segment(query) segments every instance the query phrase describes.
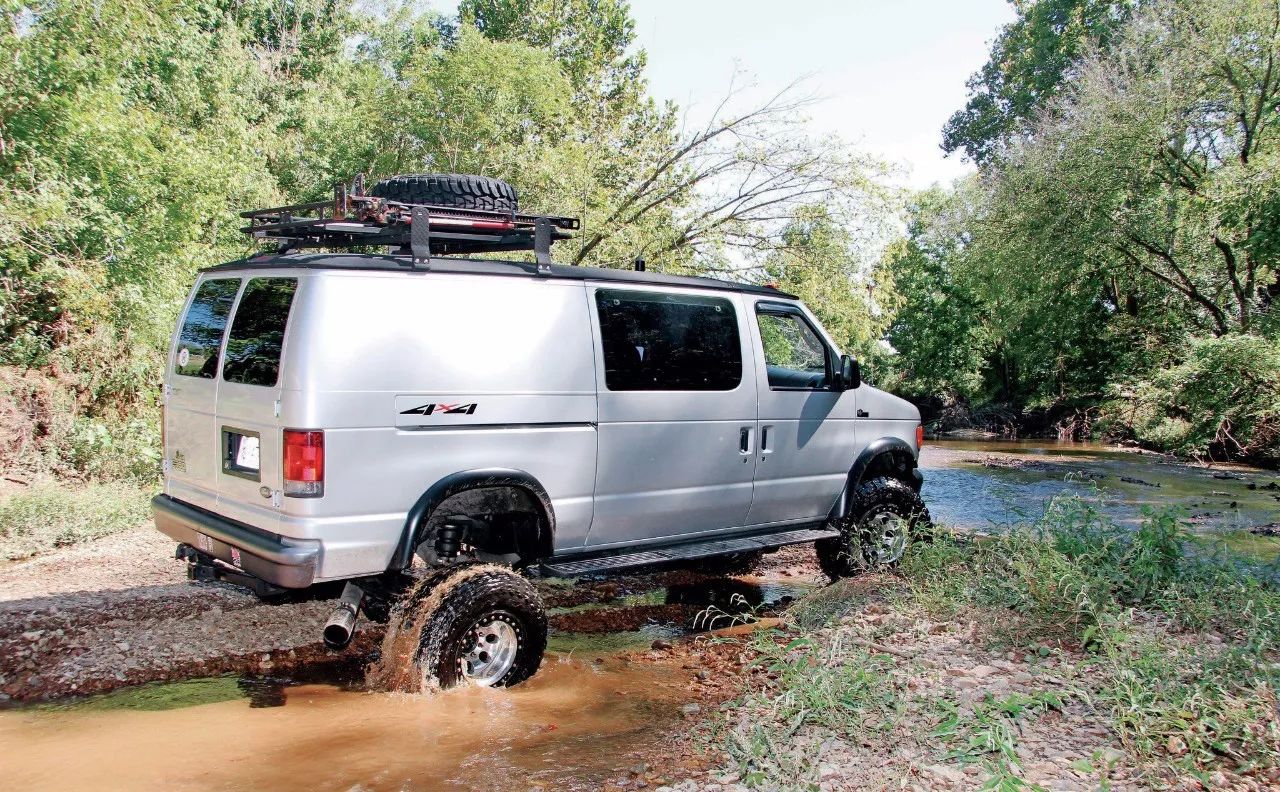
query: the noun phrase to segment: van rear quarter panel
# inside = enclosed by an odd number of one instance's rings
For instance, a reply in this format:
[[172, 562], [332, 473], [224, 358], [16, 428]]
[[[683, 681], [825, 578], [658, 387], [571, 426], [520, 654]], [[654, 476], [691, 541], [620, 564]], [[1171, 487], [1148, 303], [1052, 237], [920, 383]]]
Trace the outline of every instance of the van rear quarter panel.
[[595, 471], [597, 414], [593, 346], [584, 284], [574, 282], [450, 274], [316, 271], [306, 273], [290, 319], [288, 345], [282, 373], [281, 426], [325, 431], [325, 494], [317, 499], [284, 498], [280, 531], [287, 536], [324, 538], [321, 579], [376, 573], [386, 568], [410, 507], [433, 482], [460, 470], [495, 467], [523, 469], [544, 484], [556, 511], [556, 550], [582, 546], [591, 521]]

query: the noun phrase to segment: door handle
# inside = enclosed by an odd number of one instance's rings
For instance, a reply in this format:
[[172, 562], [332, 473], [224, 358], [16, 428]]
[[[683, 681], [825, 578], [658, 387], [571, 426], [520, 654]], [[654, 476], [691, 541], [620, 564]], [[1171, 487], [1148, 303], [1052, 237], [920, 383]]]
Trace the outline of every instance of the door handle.
[[773, 426], [769, 425], [761, 426], [761, 435], [760, 446], [762, 455], [772, 453], [772, 450], [769, 446], [769, 439]]
[[751, 427], [742, 427], [740, 430], [740, 441], [739, 450], [741, 455], [746, 455], [751, 453]]

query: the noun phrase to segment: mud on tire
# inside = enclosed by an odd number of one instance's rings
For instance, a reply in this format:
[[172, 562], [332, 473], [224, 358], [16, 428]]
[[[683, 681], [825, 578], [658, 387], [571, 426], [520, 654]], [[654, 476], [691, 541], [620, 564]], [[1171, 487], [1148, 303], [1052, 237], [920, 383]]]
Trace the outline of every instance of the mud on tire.
[[415, 618], [420, 630], [415, 665], [429, 685], [445, 689], [469, 682], [496, 687], [513, 686], [531, 677], [539, 667], [546, 647], [547, 623], [545, 612], [537, 592], [528, 581], [512, 570], [491, 566], [466, 566], [441, 572], [422, 604]]
[[494, 211], [518, 211], [518, 197], [514, 187], [503, 181], [481, 176], [454, 174], [415, 174], [391, 177], [377, 182], [370, 191], [370, 195], [404, 203], [421, 204]]
[[847, 516], [831, 522], [830, 526], [841, 533], [840, 537], [817, 541], [815, 547], [820, 567], [833, 580], [854, 575], [870, 568], [892, 566], [900, 560], [908, 542], [927, 540], [932, 537], [932, 522], [927, 508], [917, 492], [904, 482], [890, 477], [878, 477], [859, 484], [852, 494]]

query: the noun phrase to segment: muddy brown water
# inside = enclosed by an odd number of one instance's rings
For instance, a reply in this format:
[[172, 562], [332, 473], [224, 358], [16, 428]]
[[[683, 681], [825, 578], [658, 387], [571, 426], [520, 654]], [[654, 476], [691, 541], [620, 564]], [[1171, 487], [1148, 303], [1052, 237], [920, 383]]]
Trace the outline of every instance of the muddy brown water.
[[[182, 790], [187, 789], [362, 790], [525, 789], [540, 781], [559, 789], [591, 789], [618, 769], [619, 759], [645, 738], [678, 721], [687, 677], [666, 667], [607, 658], [596, 661], [551, 655], [534, 680], [511, 690], [468, 688], [435, 695], [363, 693], [328, 685], [289, 686], [280, 691], [283, 706], [257, 707], [251, 697], [235, 695], [234, 680], [206, 680], [211, 688], [230, 687], [228, 700], [157, 710], [135, 709], [122, 696], [69, 710], [36, 709], [0, 714], [6, 786], [12, 789]], [[163, 706], [181, 683], [158, 688], [152, 706]]]
[[[512, 690], [463, 689], [435, 695], [378, 694], [364, 690], [358, 664], [333, 677], [272, 680], [226, 677], [131, 688], [96, 698], [0, 711], [0, 765], [9, 789], [162, 789], [401, 790], [525, 788], [594, 789], [635, 762], [628, 754], [685, 725], [681, 712], [693, 671], [637, 653], [622, 653], [689, 632], [694, 624], [654, 622], [626, 632], [554, 632], [543, 668], [532, 680]], [[996, 530], [1036, 517], [1050, 497], [1069, 493], [1101, 500], [1102, 508], [1120, 522], [1136, 523], [1144, 507], [1181, 507], [1198, 531], [1267, 558], [1280, 553], [1280, 540], [1249, 536], [1246, 528], [1280, 520], [1280, 492], [1268, 488], [1278, 474], [1242, 468], [1204, 469], [1100, 446], [1043, 442], [989, 443], [941, 441], [926, 446], [924, 496], [937, 520], [967, 530]], [[552, 618], [606, 609], [693, 605], [704, 615], [775, 607], [817, 585], [812, 573], [766, 566], [762, 574], [718, 583], [651, 587], [646, 577], [624, 578], [607, 598], [562, 597], [564, 604], [548, 608]], [[725, 618], [698, 627], [724, 627]]]

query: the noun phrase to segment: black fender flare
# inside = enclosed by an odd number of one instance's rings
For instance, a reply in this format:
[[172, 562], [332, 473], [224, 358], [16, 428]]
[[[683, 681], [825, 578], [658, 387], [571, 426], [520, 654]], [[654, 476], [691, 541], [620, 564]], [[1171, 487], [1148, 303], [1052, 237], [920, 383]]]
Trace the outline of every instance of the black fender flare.
[[918, 493], [924, 479], [918, 468], [918, 456], [915, 448], [900, 438], [894, 437], [883, 437], [869, 443], [858, 455], [849, 472], [845, 487], [831, 510], [829, 517], [834, 518], [842, 517], [847, 507], [848, 496], [861, 482], [866, 472], [877, 458], [887, 454], [904, 454], [911, 460], [910, 464], [912, 475], [911, 485]]
[[555, 516], [550, 498], [542, 484], [528, 472], [516, 469], [487, 468], [455, 472], [434, 483], [421, 495], [408, 512], [402, 534], [388, 568], [393, 571], [410, 568], [417, 545], [425, 538], [423, 534], [432, 514], [439, 505], [452, 496], [469, 490], [504, 487], [522, 490], [529, 495], [541, 512], [541, 516], [549, 533], [549, 539], [553, 539], [555, 530]]

